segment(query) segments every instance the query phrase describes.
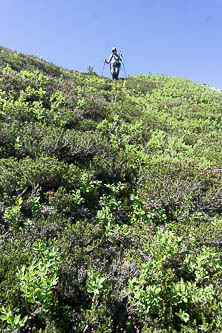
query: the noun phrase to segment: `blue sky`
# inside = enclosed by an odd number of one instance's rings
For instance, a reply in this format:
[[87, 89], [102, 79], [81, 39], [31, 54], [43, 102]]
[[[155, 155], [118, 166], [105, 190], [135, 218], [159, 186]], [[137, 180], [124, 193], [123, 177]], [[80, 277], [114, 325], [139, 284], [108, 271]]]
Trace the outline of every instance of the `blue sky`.
[[[163, 73], [170, 76], [184, 77], [200, 83], [205, 83], [222, 89], [222, 0], [121, 0], [117, 1], [95, 0], [0, 0], [0, 45], [16, 51], [41, 57], [60, 66], [86, 72], [88, 65], [94, 66], [94, 70], [100, 75], [102, 71], [104, 58], [108, 58], [112, 47], [116, 46], [118, 50], [122, 50], [127, 75], [133, 75], [151, 73]], [[103, 75], [109, 76], [109, 68], [107, 64]], [[120, 76], [124, 76], [123, 70]]]

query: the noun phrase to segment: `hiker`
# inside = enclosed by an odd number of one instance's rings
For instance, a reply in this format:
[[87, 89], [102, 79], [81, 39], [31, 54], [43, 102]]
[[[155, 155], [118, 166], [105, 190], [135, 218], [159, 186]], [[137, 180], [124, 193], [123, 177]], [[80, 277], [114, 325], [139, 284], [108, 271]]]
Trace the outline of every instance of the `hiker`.
[[118, 79], [121, 63], [119, 62], [123, 61], [122, 53], [120, 52], [119, 56], [117, 53], [117, 50], [114, 46], [112, 49], [112, 52], [108, 60], [105, 59], [104, 62], [110, 64], [110, 71], [112, 76], [112, 80], [118, 80]]

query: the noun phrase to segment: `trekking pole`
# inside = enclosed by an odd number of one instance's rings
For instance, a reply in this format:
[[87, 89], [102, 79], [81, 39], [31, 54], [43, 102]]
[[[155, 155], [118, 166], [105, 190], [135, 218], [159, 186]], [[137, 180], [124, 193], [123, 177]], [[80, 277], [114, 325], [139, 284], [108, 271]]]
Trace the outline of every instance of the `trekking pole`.
[[105, 61], [103, 65], [102, 76], [103, 76], [104, 69], [105, 65]]
[[125, 79], [126, 77], [126, 72], [124, 62], [122, 61], [124, 71], [125, 75]]
[[[124, 71], [125, 77], [126, 79], [126, 73], [125, 66], [123, 60], [122, 61]], [[120, 51], [121, 56], [122, 55], [122, 51]]]

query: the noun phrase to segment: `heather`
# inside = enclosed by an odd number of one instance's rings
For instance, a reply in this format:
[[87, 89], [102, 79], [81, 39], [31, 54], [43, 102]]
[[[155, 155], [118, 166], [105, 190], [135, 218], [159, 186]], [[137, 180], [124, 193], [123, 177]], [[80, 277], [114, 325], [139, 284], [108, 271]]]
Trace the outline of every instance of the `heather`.
[[222, 322], [222, 262], [221, 258], [222, 182], [222, 93], [188, 80], [153, 74], [139, 75], [114, 82], [99, 75], [67, 70], [32, 56], [28, 56], [0, 47], [0, 327], [2, 332], [143, 332], [221, 332]]

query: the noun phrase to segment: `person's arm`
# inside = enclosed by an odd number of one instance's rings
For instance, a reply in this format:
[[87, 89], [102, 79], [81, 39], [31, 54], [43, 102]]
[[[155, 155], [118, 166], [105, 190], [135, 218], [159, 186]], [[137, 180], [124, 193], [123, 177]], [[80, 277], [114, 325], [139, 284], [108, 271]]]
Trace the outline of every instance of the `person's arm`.
[[123, 56], [121, 51], [119, 55], [120, 57], [120, 61], [123, 61]]
[[108, 64], [110, 63], [112, 58], [112, 53], [107, 61], [105, 58], [105, 63], [109, 63]]

